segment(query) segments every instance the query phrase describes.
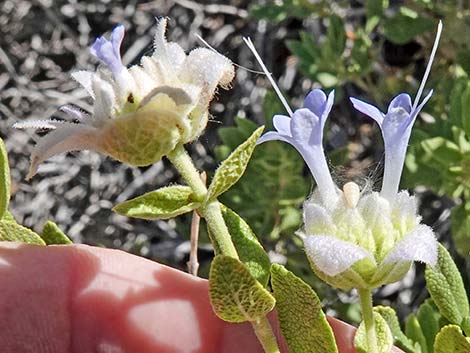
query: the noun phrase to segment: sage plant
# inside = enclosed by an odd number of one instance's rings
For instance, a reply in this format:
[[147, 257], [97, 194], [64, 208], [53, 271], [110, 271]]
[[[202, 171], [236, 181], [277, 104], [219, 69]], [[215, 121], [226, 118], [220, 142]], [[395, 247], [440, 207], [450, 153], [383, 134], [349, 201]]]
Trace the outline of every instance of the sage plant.
[[[357, 351], [363, 353], [390, 352], [394, 339], [391, 332], [400, 324], [386, 320], [394, 316], [390, 308], [372, 309], [372, 291], [379, 286], [401, 280], [415, 260], [427, 263], [426, 277], [431, 295], [442, 316], [452, 324], [444, 327], [436, 337], [436, 352], [469, 352], [468, 343], [460, 328], [470, 335], [470, 309], [461, 278], [448, 253], [438, 244], [431, 228], [421, 223], [415, 198], [406, 191], [398, 191], [407, 146], [413, 124], [432, 92], [420, 100], [436, 52], [441, 30], [440, 24], [427, 69], [414, 102], [408, 94], [401, 94], [391, 101], [386, 114], [368, 103], [351, 97], [354, 108], [376, 120], [381, 128], [385, 144], [385, 172], [381, 192], [360, 188], [355, 182], [349, 182], [339, 187], [331, 176], [323, 148], [323, 130], [334, 103], [334, 93], [315, 89], [307, 95], [302, 108], [292, 111], [283, 97], [251, 41], [245, 40], [276, 90], [289, 115], [276, 115], [273, 119], [275, 130], [262, 135], [263, 127], [258, 128], [221, 163], [207, 187], [183, 145], [193, 141], [203, 132], [208, 120], [210, 103], [218, 86], [228, 88], [234, 74], [232, 62], [214, 50], [199, 48], [186, 53], [178, 44], [166, 41], [165, 34], [167, 19], [158, 21], [153, 54], [143, 57], [140, 64], [127, 68], [121, 61], [120, 48], [124, 35], [124, 26], [118, 26], [112, 31], [110, 39], [99, 37], [91, 47], [91, 52], [101, 63], [96, 72], [78, 71], [72, 75], [93, 98], [93, 111], [88, 113], [73, 106], [65, 106], [61, 108], [73, 121], [52, 120], [19, 122], [15, 127], [51, 130], [37, 144], [32, 153], [29, 178], [37, 172], [39, 164], [58, 153], [86, 149], [94, 150], [130, 165], [145, 166], [166, 157], [180, 173], [186, 185], [173, 185], [160, 188], [116, 205], [112, 211], [131, 217], [147, 219], [168, 219], [193, 211], [205, 219], [216, 256], [212, 262], [209, 279], [209, 296], [215, 313], [223, 320], [234, 323], [249, 322], [266, 353], [281, 353], [267, 315], [276, 306], [281, 329], [291, 352], [338, 353], [334, 335], [321, 308], [321, 300], [307, 284], [279, 264], [273, 264], [249, 226], [241, 217], [218, 201], [218, 197], [232, 187], [242, 176], [257, 144], [279, 139], [293, 145], [302, 156], [316, 181], [317, 188], [303, 204], [303, 227], [296, 233], [302, 238], [308, 259], [314, 272], [327, 283], [341, 289], [357, 288], [364, 317], [355, 337]], [[10, 192], [8, 159], [4, 145], [0, 139], [0, 240], [22, 241], [39, 245], [71, 243], [51, 221], [46, 225], [40, 235], [18, 224], [8, 210]], [[452, 351], [454, 343], [464, 348]], [[408, 351], [420, 352], [413, 347]]]
[[[149, 219], [166, 219], [195, 210], [205, 219], [217, 256], [211, 269], [211, 298], [216, 314], [225, 320], [235, 322], [249, 321], [266, 352], [279, 353], [279, 349], [266, 314], [273, 309], [275, 300], [267, 290], [267, 271], [261, 273], [258, 268], [254, 276], [239, 260], [240, 256], [246, 261], [243, 245], [235, 244], [229, 231], [226, 220], [241, 222], [239, 216], [224, 207], [218, 202], [217, 197], [231, 187], [243, 174], [261, 132], [261, 127], [221, 165], [208, 188], [202, 181], [199, 173], [183, 145], [195, 140], [205, 129], [209, 115], [209, 106], [218, 86], [228, 88], [234, 76], [234, 69], [230, 60], [213, 50], [202, 48], [194, 49], [187, 54], [177, 43], [167, 42], [165, 36], [167, 18], [158, 21], [152, 55], [143, 57], [140, 64], [127, 68], [122, 63], [120, 49], [124, 36], [124, 26], [117, 26], [113, 31], [109, 40], [104, 37], [98, 38], [91, 47], [91, 53], [102, 63], [95, 72], [79, 71], [71, 75], [87, 91], [93, 100], [93, 112], [87, 113], [72, 106], [65, 106], [60, 109], [76, 121], [46, 120], [15, 123], [15, 128], [33, 128], [51, 131], [40, 139], [33, 150], [28, 178], [36, 174], [39, 164], [56, 154], [84, 149], [96, 151], [133, 166], [144, 166], [157, 162], [165, 155], [180, 173], [188, 186], [176, 185], [165, 187], [117, 205], [113, 210], [128, 216]], [[258, 257], [253, 263], [270, 261], [257, 241], [251, 244], [257, 249], [249, 251]], [[241, 290], [231, 289], [230, 272], [239, 280], [243, 278]], [[231, 307], [226, 296], [233, 297], [233, 291], [238, 297]], [[258, 302], [249, 301], [244, 296], [260, 298]], [[245, 295], [238, 300], [241, 291], [245, 291]]]

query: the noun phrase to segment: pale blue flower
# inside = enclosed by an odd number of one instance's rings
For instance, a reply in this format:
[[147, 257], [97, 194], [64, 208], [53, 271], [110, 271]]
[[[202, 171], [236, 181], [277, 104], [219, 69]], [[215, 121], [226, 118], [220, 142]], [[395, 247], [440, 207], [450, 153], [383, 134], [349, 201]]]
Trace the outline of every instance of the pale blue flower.
[[259, 139], [258, 143], [276, 140], [287, 142], [297, 149], [307, 164], [317, 184], [320, 193], [325, 204], [336, 199], [337, 193], [337, 189], [331, 177], [325, 156], [322, 143], [323, 137], [323, 128], [334, 103], [334, 90], [327, 97], [323, 91], [319, 89], [314, 89], [306, 97], [304, 103], [304, 107], [297, 110], [293, 113], [291, 117], [283, 115], [274, 115], [273, 122], [276, 131], [270, 131], [266, 133]]
[[382, 113], [379, 109], [372, 105], [355, 98], [350, 98], [353, 104], [354, 108], [375, 120], [381, 128], [384, 141], [385, 151], [385, 167], [381, 193], [384, 198], [391, 200], [395, 197], [398, 191], [407, 148], [411, 133], [412, 128], [417, 116], [431, 96], [433, 92], [432, 90], [427, 94], [421, 103], [419, 102], [436, 52], [443, 24], [439, 23], [437, 34], [426, 71], [414, 102], [413, 104], [409, 95], [405, 93], [400, 94], [391, 101], [386, 114]]

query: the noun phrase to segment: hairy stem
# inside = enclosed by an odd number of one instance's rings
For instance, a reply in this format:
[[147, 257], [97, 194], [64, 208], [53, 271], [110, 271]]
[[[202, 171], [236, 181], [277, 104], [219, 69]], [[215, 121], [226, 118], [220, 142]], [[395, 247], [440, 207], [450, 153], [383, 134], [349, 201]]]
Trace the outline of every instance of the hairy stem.
[[367, 353], [378, 353], [378, 346], [374, 320], [373, 313], [372, 291], [368, 289], [358, 289], [358, 293], [360, 298], [363, 320], [365, 328], [367, 345]]
[[168, 153], [167, 157], [181, 175], [184, 181], [193, 189], [196, 199], [203, 201], [207, 193], [207, 189], [204, 183], [201, 178], [199, 173], [196, 169], [191, 158], [183, 146], [179, 145], [169, 154]]
[[[214, 246], [217, 247], [219, 252], [224, 255], [239, 259], [239, 257], [230, 235], [227, 227], [222, 215], [221, 206], [217, 199], [203, 204], [204, 205], [197, 210], [205, 220], [215, 243]], [[183, 146], [179, 146], [167, 156], [170, 161], [180, 173], [184, 181], [193, 189], [196, 199], [202, 202], [206, 199], [207, 193], [207, 189], [194, 165], [192, 160], [186, 151]], [[266, 353], [280, 353], [277, 342], [269, 322], [266, 317], [264, 317], [255, 321], [251, 322], [255, 332]]]
[[[238, 255], [222, 215], [220, 204], [216, 199], [204, 205], [199, 210], [200, 213], [206, 221], [211, 234], [214, 238], [213, 241], [214, 241], [221, 254], [238, 259]], [[194, 165], [192, 160], [182, 145], [178, 147], [168, 155], [168, 158], [180, 173], [184, 180], [193, 190], [197, 199], [203, 202], [207, 194], [207, 189]]]
[[213, 238], [213, 241], [215, 241], [219, 250], [221, 254], [235, 258], [239, 260], [239, 257], [235, 247], [231, 239], [229, 232], [222, 215], [220, 204], [216, 199], [206, 204], [202, 209], [202, 214], [206, 221], [208, 227]]
[[266, 316], [255, 321], [252, 321], [251, 323], [257, 337], [263, 347], [264, 351], [267, 353], [280, 353], [280, 352], [275, 335], [274, 335], [270, 324]]

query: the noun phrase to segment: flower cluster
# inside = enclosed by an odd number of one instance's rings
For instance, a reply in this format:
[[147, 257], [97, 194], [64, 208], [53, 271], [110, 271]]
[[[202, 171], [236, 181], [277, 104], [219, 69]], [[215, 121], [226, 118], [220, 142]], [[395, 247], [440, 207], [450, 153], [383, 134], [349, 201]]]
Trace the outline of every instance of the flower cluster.
[[117, 26], [112, 32], [110, 40], [103, 37], [97, 38], [90, 50], [102, 63], [96, 72], [79, 71], [72, 74], [73, 78], [80, 83], [94, 100], [92, 113], [86, 113], [72, 106], [67, 106], [60, 108], [79, 123], [51, 120], [16, 123], [16, 128], [36, 128], [53, 130], [37, 142], [33, 152], [29, 177], [36, 173], [38, 165], [50, 157], [59, 153], [85, 149], [94, 150], [131, 165], [144, 166], [155, 162], [172, 151], [177, 145], [191, 142], [201, 134], [208, 122], [208, 106], [218, 86], [227, 87], [234, 77], [234, 70], [230, 61], [225, 57], [209, 49], [197, 48], [186, 54], [178, 44], [166, 41], [165, 36], [167, 19], [158, 21], [153, 55], [143, 57], [140, 64], [127, 68], [123, 65], [120, 54], [120, 49], [124, 36], [124, 26]]
[[416, 199], [405, 191], [399, 191], [399, 184], [412, 127], [417, 116], [432, 94], [432, 90], [420, 103], [420, 98], [433, 61], [441, 31], [440, 25], [429, 63], [414, 104], [408, 94], [399, 94], [390, 104], [387, 113], [383, 113], [377, 108], [355, 98], [350, 99], [357, 110], [369, 116], [379, 124], [384, 139], [385, 151], [385, 169], [381, 193], [360, 189], [358, 185], [352, 182], [346, 183], [341, 190], [336, 186], [330, 174], [322, 145], [324, 124], [333, 106], [334, 92], [327, 95], [317, 88], [307, 95], [303, 108], [297, 110], [290, 116], [276, 115], [272, 120], [277, 131], [268, 132], [260, 138], [259, 143], [274, 140], [281, 140], [294, 146], [302, 156], [313, 175], [318, 188], [303, 206], [304, 227], [297, 233], [304, 241], [305, 250], [314, 271], [319, 277], [334, 286], [346, 289], [351, 287], [369, 289], [400, 280], [409, 269], [413, 261], [419, 261], [432, 265], [437, 261], [437, 242], [431, 228], [420, 223], [421, 218], [417, 213]]

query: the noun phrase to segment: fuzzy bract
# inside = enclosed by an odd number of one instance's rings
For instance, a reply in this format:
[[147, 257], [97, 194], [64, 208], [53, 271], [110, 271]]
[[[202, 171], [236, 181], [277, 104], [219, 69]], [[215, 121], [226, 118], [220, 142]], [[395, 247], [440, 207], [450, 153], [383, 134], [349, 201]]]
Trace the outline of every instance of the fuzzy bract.
[[65, 152], [85, 149], [97, 151], [118, 160], [132, 165], [141, 166], [152, 164], [171, 152], [176, 146], [193, 141], [203, 132], [208, 120], [208, 108], [218, 86], [227, 88], [234, 76], [233, 66], [228, 59], [212, 50], [201, 48], [194, 49], [188, 54], [176, 43], [168, 42], [165, 38], [167, 19], [158, 21], [153, 54], [142, 58], [140, 64], [127, 68], [121, 63], [120, 48], [124, 35], [124, 26], [119, 26], [114, 29], [109, 40], [103, 37], [97, 38], [90, 51], [102, 62], [96, 72], [86, 71], [79, 71], [72, 74], [73, 78], [81, 84], [93, 99], [93, 112], [87, 113], [72, 106], [67, 106], [60, 109], [73, 118], [74, 122], [51, 120], [16, 123], [15, 128], [35, 128], [53, 130], [39, 140], [32, 153], [29, 178], [35, 174], [40, 163], [54, 155]]
[[409, 269], [414, 260], [434, 265], [437, 260], [437, 242], [431, 228], [420, 223], [420, 218], [417, 214], [416, 199], [405, 191], [398, 192], [392, 203], [376, 192], [363, 192], [356, 203], [348, 201], [349, 196], [345, 190], [334, 205], [325, 205], [317, 193], [304, 203], [303, 211], [304, 227], [298, 233], [304, 241], [305, 250], [314, 271], [318, 276], [330, 284], [339, 288], [373, 288], [400, 280]]

